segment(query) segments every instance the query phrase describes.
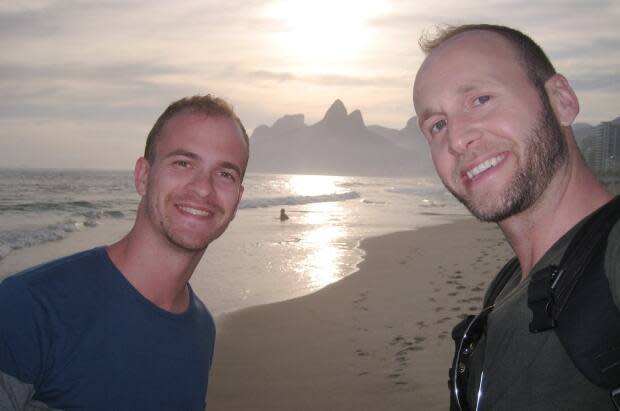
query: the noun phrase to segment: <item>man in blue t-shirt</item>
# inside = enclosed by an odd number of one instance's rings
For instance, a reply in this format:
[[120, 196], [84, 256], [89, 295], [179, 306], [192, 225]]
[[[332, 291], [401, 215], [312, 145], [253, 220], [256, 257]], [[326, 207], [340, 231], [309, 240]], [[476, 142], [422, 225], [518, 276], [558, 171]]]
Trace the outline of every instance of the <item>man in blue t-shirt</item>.
[[0, 409], [17, 410], [45, 409], [124, 410], [203, 410], [206, 405], [208, 375], [212, 360], [215, 332], [213, 318], [189, 286], [189, 279], [209, 244], [223, 233], [235, 215], [243, 190], [242, 183], [249, 155], [249, 139], [242, 124], [226, 101], [207, 95], [182, 99], [170, 105], [159, 118], [148, 135], [144, 156], [137, 160], [134, 173], [135, 186], [141, 197], [134, 226], [126, 236], [115, 244], [86, 251], [29, 269], [8, 278], [0, 284]]

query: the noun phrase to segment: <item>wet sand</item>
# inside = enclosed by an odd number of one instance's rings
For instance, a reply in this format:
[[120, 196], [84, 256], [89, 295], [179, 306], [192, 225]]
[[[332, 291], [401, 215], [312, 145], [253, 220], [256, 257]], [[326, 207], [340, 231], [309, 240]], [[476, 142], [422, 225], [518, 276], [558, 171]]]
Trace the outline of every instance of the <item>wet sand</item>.
[[210, 411], [249, 410], [448, 410], [447, 373], [453, 350], [450, 331], [463, 315], [479, 311], [487, 284], [512, 253], [498, 228], [468, 218], [454, 223], [367, 239], [360, 244], [367, 254], [358, 272], [311, 295], [288, 301], [246, 309], [219, 318], [214, 366], [211, 373], [208, 401]]

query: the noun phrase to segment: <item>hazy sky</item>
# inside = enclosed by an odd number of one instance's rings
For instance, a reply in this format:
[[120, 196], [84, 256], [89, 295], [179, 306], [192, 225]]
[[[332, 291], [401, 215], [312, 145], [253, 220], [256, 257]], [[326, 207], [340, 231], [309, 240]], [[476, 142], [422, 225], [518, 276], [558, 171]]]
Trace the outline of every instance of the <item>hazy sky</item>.
[[145, 137], [156, 118], [170, 102], [186, 95], [212, 93], [230, 100], [249, 131], [261, 124], [270, 125], [284, 114], [304, 113], [308, 124], [318, 121], [335, 98], [341, 98], [349, 110], [361, 109], [366, 122], [401, 129], [412, 114], [412, 80], [422, 60], [417, 41], [421, 33], [435, 25], [478, 22], [506, 24], [525, 31], [543, 46], [558, 70], [568, 77], [581, 100], [581, 113], [576, 121], [594, 124], [620, 116], [620, 0], [448, 0], [373, 0], [262, 0], [128, 1], [11, 0], [0, 3], [0, 167], [131, 168], [143, 149]]

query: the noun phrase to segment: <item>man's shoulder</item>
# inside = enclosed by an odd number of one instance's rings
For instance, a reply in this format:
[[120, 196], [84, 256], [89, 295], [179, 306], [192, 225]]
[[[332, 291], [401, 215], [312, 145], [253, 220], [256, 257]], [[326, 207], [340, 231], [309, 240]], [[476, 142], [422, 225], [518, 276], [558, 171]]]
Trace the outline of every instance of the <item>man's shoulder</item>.
[[75, 276], [76, 272], [88, 272], [100, 265], [104, 261], [102, 258], [106, 250], [102, 247], [97, 247], [92, 249], [86, 250], [35, 266], [9, 276], [0, 283], [0, 289], [34, 289], [47, 286], [54, 284], [60, 284], [75, 281]]
[[194, 314], [202, 325], [210, 329], [215, 329], [215, 322], [213, 317], [210, 311], [204, 303], [194, 292], [190, 284], [191, 302], [193, 306], [193, 312]]

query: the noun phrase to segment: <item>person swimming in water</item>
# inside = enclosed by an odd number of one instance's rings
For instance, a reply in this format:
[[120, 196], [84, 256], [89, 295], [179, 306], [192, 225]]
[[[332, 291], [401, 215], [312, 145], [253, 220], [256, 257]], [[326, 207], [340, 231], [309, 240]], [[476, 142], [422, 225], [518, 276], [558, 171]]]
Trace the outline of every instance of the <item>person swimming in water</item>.
[[285, 221], [289, 219], [288, 215], [286, 213], [284, 208], [283, 207], [280, 211], [280, 219], [281, 221]]

